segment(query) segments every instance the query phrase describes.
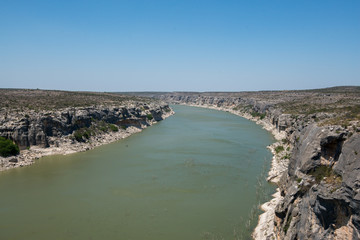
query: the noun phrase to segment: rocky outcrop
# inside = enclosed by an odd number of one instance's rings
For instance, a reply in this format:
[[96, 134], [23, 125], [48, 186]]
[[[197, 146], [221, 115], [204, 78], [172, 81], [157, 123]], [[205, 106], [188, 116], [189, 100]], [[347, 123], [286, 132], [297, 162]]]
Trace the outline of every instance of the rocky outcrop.
[[[1, 109], [0, 120], [0, 136], [10, 139], [20, 147], [21, 151], [20, 156], [5, 158], [0, 158], [0, 169], [4, 169], [31, 164], [33, 162], [33, 158], [37, 158], [51, 152], [48, 148], [52, 149], [56, 147], [55, 153], [66, 153], [87, 150], [98, 145], [113, 141], [128, 135], [153, 124], [161, 120], [174, 113], [167, 104], [153, 103], [148, 104], [139, 102], [133, 102], [123, 106], [101, 106], [79, 107], [65, 108], [52, 111], [48, 111], [44, 110], [40, 111], [29, 110], [19, 111], [9, 111], [6, 109]], [[83, 142], [76, 141], [74, 137], [74, 132], [80, 129], [90, 129], [92, 134]], [[112, 131], [106, 128], [111, 124], [115, 125], [118, 131]], [[39, 154], [33, 154], [36, 150]]]
[[356, 154], [360, 149], [360, 133], [353, 134], [341, 128], [325, 127], [318, 127], [313, 124], [300, 131], [298, 141], [295, 145], [288, 169], [282, 178], [279, 185], [283, 199], [277, 206], [275, 212], [276, 234], [279, 239], [360, 239], [359, 213], [360, 209], [358, 192], [360, 191], [359, 184], [359, 167], [360, 157]]
[[334, 114], [318, 111], [313, 113], [296, 115], [283, 113], [278, 103], [292, 100], [286, 96], [262, 99], [261, 93], [255, 94], [240, 93], [241, 97], [235, 97], [230, 93], [226, 94], [212, 93], [169, 93], [159, 97], [169, 102], [215, 108], [228, 111], [271, 126], [275, 134], [282, 133], [283, 139], [270, 147], [275, 155], [273, 161], [269, 179], [278, 184], [279, 188], [273, 200], [263, 205], [263, 209], [267, 212], [260, 217], [259, 224], [253, 235], [255, 239], [360, 239], [360, 134], [356, 127], [350, 128], [326, 124], [319, 126], [318, 121], [326, 119]]

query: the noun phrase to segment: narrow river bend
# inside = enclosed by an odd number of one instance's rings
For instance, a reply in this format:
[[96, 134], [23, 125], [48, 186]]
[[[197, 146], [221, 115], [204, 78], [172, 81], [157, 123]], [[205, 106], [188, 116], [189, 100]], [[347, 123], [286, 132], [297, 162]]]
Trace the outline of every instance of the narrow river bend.
[[175, 115], [139, 133], [118, 142], [99, 147], [91, 151], [64, 156], [52, 156], [37, 160], [36, 164], [22, 168], [14, 169], [0, 173], [0, 239], [32, 239], [36, 240], [67, 239], [178, 240], [219, 239], [248, 239], [257, 222], [259, 212], [258, 204], [268, 199], [275, 188], [265, 181], [272, 155], [266, 147], [274, 141], [272, 135], [252, 122], [229, 113], [213, 110], [183, 106], [174, 106]]

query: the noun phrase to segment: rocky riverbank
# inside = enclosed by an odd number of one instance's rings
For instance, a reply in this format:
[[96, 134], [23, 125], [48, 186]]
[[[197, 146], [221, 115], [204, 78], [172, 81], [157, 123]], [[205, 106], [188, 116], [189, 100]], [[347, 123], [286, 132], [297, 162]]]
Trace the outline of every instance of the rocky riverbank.
[[278, 141], [269, 147], [274, 155], [268, 180], [276, 183], [279, 187], [272, 200], [262, 205], [264, 212], [259, 218], [259, 222], [253, 234], [254, 239], [360, 239], [360, 177], [360, 133], [360, 92], [358, 88], [345, 87], [329, 89], [305, 91], [218, 93], [166, 93], [159, 98], [169, 102], [213, 108], [228, 111], [257, 122], [272, 132]]
[[[0, 109], [0, 136], [10, 139], [20, 147], [20, 154], [8, 157], [0, 157], [0, 171], [32, 164], [34, 160], [46, 155], [59, 154], [67, 154], [89, 150], [95, 147], [122, 139], [140, 131], [145, 128], [174, 114], [172, 110], [167, 104], [149, 99], [129, 99], [123, 96], [119, 102], [118, 96], [110, 95], [111, 98], [109, 102], [109, 95], [95, 95], [90, 96], [93, 101], [99, 103], [96, 105], [65, 107], [57, 106], [50, 110], [39, 107], [35, 109], [24, 108], [16, 109], [8, 107], [4, 107]], [[21, 98], [26, 97], [27, 91], [13, 91], [10, 97], [16, 94]], [[51, 91], [38, 91], [35, 95], [40, 97], [44, 94], [55, 94]], [[88, 99], [86, 95], [80, 93], [72, 100], [76, 100], [80, 96]], [[56, 98], [57, 92], [54, 96], [47, 96], [48, 99], [55, 102], [54, 97]], [[37, 101], [31, 101], [36, 105]]]

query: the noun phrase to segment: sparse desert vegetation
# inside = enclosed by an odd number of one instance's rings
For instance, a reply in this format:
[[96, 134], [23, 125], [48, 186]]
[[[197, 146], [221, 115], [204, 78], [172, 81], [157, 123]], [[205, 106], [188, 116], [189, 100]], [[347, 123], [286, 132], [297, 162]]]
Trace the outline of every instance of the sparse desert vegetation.
[[134, 96], [111, 93], [88, 92], [66, 91], [49, 90], [27, 89], [0, 89], [0, 108], [3, 108], [21, 111], [24, 110], [33, 110], [37, 111], [58, 109], [70, 107], [82, 107], [104, 105], [111, 105], [115, 104], [117, 105], [131, 101], [154, 102], [148, 98]]

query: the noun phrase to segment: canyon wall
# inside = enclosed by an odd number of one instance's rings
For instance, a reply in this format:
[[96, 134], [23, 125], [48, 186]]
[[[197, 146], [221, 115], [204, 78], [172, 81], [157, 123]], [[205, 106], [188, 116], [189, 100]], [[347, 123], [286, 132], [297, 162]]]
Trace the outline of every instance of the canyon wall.
[[34, 158], [38, 158], [44, 155], [57, 154], [63, 154], [87, 150], [99, 145], [117, 140], [162, 120], [173, 113], [168, 104], [160, 103], [133, 102], [126, 105], [106, 105], [82, 107], [73, 107], [54, 110], [45, 110], [37, 111], [33, 110], [11, 111], [2, 108], [0, 116], [0, 136], [4, 137], [11, 140], [20, 147], [20, 155], [6, 158], [0, 158], [0, 169], [4, 170], [9, 168], [31, 164]]
[[[360, 130], [356, 125], [352, 127], [326, 124], [318, 124], [330, 117], [334, 117], [332, 113], [317, 111], [311, 114], [287, 114], [283, 112], [279, 104], [292, 99], [287, 95], [263, 98], [262, 94], [271, 95], [267, 93], [255, 93], [251, 94], [241, 93], [237, 97], [229, 93], [169, 93], [158, 97], [167, 102], [217, 108], [250, 117], [254, 120], [261, 119], [271, 125], [280, 133], [284, 133], [284, 139], [278, 142], [277, 146], [289, 146], [289, 155], [285, 155], [281, 158], [273, 158], [286, 166], [285, 171], [276, 172], [280, 176], [272, 176], [271, 179], [278, 178], [276, 182], [279, 188], [280, 196], [272, 210], [274, 213], [269, 221], [268, 229], [263, 228], [259, 234], [254, 234], [254, 238], [259, 239], [360, 239]], [[279, 152], [285, 150], [278, 148]]]

